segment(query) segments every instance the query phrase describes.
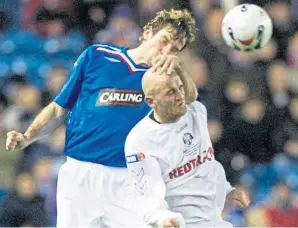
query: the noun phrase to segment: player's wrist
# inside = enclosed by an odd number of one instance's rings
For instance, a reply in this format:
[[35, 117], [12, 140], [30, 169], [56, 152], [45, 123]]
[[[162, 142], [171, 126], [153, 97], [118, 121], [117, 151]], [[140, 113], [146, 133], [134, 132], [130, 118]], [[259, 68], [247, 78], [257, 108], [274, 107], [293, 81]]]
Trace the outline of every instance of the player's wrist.
[[24, 133], [23, 136], [24, 140], [23, 138], [22, 147], [23, 148], [24, 148], [28, 146], [34, 142], [35, 141], [34, 138], [30, 137], [28, 134]]

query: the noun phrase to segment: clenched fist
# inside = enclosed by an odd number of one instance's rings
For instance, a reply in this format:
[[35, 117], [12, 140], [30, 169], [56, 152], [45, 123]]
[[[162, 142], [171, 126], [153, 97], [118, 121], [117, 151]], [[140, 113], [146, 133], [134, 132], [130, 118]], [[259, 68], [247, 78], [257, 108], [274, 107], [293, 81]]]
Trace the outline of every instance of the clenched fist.
[[240, 189], [233, 189], [228, 195], [228, 196], [235, 206], [239, 208], [243, 208], [247, 207], [250, 203], [249, 197], [245, 190], [244, 191]]
[[21, 149], [25, 148], [29, 143], [28, 142], [22, 133], [20, 133], [15, 131], [11, 131], [7, 133], [6, 145], [6, 149], [8, 150]]
[[171, 218], [173, 219], [168, 219], [163, 222], [162, 227], [163, 228], [175, 228], [180, 227], [179, 225], [179, 221], [176, 219]]

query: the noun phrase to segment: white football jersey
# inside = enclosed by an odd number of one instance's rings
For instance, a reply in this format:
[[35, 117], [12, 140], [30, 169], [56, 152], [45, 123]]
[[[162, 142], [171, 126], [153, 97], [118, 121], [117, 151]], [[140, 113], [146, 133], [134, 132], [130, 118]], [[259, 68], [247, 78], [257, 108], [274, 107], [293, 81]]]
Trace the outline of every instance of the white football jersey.
[[194, 226], [202, 225], [211, 221], [216, 222], [221, 220], [221, 214], [224, 206], [226, 195], [233, 189], [226, 180], [225, 173], [222, 166], [214, 158], [214, 153], [208, 131], [207, 124], [207, 114], [205, 106], [199, 102], [195, 102], [187, 106], [187, 113], [175, 123], [160, 124], [148, 116], [141, 120], [131, 131], [126, 140], [125, 150], [128, 169], [132, 175], [134, 183], [135, 204], [136, 210], [145, 220], [148, 224], [158, 224], [168, 218], [179, 218], [181, 225]]

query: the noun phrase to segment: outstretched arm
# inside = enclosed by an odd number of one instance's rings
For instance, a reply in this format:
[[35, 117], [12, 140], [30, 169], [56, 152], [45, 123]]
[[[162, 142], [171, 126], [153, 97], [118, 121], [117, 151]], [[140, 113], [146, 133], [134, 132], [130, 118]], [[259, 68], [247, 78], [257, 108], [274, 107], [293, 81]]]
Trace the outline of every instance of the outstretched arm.
[[55, 131], [62, 123], [65, 119], [69, 111], [61, 107], [54, 102], [52, 102], [41, 111], [37, 116], [29, 127], [24, 134], [15, 131], [11, 131], [7, 133], [6, 148], [7, 150], [22, 149], [34, 142]]
[[9, 150], [18, 149], [22, 149], [34, 142], [51, 133], [61, 125], [67, 115], [69, 111], [75, 104], [79, 95], [83, 81], [85, 65], [87, 64], [88, 60], [88, 51], [93, 49], [90, 47], [83, 52], [78, 58], [74, 66], [69, 75], [68, 79], [59, 93], [54, 100], [54, 101], [44, 108], [29, 127], [24, 134], [14, 131], [8, 132], [6, 142], [6, 149]]
[[47, 135], [55, 131], [62, 123], [65, 119], [69, 111], [68, 110], [61, 107], [57, 104], [54, 102], [52, 102], [41, 111], [37, 116], [29, 127], [24, 134], [24, 137], [28, 140], [33, 142], [34, 141], [38, 140]]

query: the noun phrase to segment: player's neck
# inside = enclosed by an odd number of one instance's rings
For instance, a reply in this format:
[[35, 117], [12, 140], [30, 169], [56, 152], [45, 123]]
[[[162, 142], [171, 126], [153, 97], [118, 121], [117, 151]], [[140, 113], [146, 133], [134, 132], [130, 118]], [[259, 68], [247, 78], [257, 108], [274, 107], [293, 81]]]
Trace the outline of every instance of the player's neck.
[[141, 65], [148, 66], [148, 59], [150, 58], [147, 58], [146, 53], [148, 53], [148, 51], [145, 46], [141, 44], [139, 47], [133, 49], [129, 49], [127, 52], [128, 56], [133, 60], [136, 65]]
[[155, 120], [156, 121], [161, 124], [166, 124], [178, 122], [181, 117], [176, 118], [172, 118], [168, 116], [163, 115], [159, 115], [155, 110], [153, 113], [153, 116]]

